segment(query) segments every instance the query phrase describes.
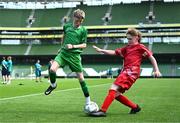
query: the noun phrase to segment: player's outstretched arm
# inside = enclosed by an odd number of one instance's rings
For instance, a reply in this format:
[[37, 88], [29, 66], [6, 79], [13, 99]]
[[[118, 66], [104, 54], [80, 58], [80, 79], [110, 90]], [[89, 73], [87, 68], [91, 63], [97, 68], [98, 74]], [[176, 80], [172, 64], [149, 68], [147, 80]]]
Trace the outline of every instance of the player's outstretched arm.
[[66, 45], [67, 50], [68, 49], [79, 48], [86, 48], [86, 43], [82, 43], [82, 44], [75, 45], [69, 44]]
[[116, 55], [114, 50], [105, 50], [98, 47], [94, 45], [93, 44], [93, 48], [98, 52], [105, 54], [112, 55]]
[[156, 59], [151, 55], [149, 58], [153, 66], [154, 70], [153, 74], [155, 77], [159, 77], [162, 76], [159, 70]]

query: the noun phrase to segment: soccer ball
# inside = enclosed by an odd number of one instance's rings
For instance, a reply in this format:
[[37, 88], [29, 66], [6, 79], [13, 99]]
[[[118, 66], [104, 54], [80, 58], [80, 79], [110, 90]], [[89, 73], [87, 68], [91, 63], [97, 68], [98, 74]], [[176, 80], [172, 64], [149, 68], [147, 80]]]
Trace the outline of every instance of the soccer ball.
[[84, 108], [85, 113], [97, 112], [99, 109], [98, 105], [94, 102], [91, 101], [90, 104], [85, 105]]

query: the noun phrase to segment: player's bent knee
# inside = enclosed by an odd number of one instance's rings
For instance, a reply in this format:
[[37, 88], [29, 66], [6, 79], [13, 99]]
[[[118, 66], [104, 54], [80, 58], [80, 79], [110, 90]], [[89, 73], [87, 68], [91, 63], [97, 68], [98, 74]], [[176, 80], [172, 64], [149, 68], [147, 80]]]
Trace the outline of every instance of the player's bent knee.
[[119, 87], [118, 85], [112, 84], [110, 89], [113, 90], [118, 91]]
[[84, 77], [80, 77], [79, 80], [80, 82], [84, 81]]
[[80, 82], [84, 81], [84, 77], [82, 73], [76, 73], [78, 78]]
[[126, 91], [124, 88], [121, 87], [117, 90], [122, 94]]
[[50, 72], [56, 72], [60, 65], [55, 61], [54, 61], [50, 69]]
[[56, 73], [56, 69], [51, 68], [50, 71], [52, 73]]

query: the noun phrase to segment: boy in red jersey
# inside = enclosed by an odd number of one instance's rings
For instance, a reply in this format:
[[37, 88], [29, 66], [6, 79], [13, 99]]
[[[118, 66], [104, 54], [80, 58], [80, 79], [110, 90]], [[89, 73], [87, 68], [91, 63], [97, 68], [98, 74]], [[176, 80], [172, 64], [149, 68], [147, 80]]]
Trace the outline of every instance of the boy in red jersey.
[[92, 47], [98, 52], [110, 55], [115, 55], [123, 57], [123, 67], [121, 72], [114, 82], [111, 86], [109, 92], [104, 101], [101, 108], [98, 112], [94, 112], [89, 115], [98, 117], [105, 116], [106, 116], [106, 111], [113, 101], [115, 99], [126, 106], [127, 106], [130, 108], [131, 108], [130, 114], [135, 114], [141, 110], [141, 108], [136, 104], [131, 101], [126, 97], [122, 94], [131, 87], [139, 77], [140, 75], [140, 66], [143, 59], [144, 58], [149, 58], [153, 66], [154, 70], [154, 76], [157, 77], [161, 76], [156, 60], [153, 56], [151, 51], [148, 50], [144, 45], [140, 43], [141, 39], [141, 33], [137, 30], [133, 28], [128, 29], [128, 30], [126, 34], [128, 41], [128, 45], [122, 48], [118, 48], [115, 50], [107, 50], [101, 49], [95, 46]]

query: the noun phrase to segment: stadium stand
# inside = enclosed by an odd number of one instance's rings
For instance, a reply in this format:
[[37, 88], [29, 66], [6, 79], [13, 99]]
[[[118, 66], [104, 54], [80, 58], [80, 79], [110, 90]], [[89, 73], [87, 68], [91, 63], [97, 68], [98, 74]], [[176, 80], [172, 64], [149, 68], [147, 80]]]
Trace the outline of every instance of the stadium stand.
[[60, 49], [61, 45], [59, 44], [57, 45], [32, 45], [32, 47], [29, 53], [29, 55], [54, 55], [58, 53], [56, 52]]
[[35, 10], [35, 21], [33, 25], [31, 26], [34, 27], [57, 27], [61, 26], [61, 19], [67, 14], [68, 10], [68, 8], [63, 8], [59, 9], [47, 9], [39, 10]]
[[1, 17], [0, 22], [0, 26], [3, 27], [26, 27], [27, 23], [28, 22], [26, 22], [28, 18], [31, 11], [32, 10], [26, 10], [28, 9], [22, 10], [6, 9], [0, 9], [0, 19]]
[[167, 44], [168, 43], [154, 43], [152, 49], [153, 52], [156, 53], [180, 53], [180, 44], [174, 43], [175, 44], [171, 43]]
[[140, 3], [142, 4], [127, 4], [113, 5], [112, 10], [112, 19], [110, 23], [112, 25], [116, 25], [133, 24], [138, 24], [138, 23], [143, 21], [149, 10], [149, 4], [145, 3]]
[[[62, 47], [61, 46], [60, 44], [33, 44], [30, 50], [28, 55], [56, 55], [58, 50]], [[179, 46], [180, 44], [170, 43], [171, 44], [165, 43], [154, 43], [152, 47], [152, 49], [153, 53], [157, 54], [170, 53], [174, 53], [176, 54], [180, 53], [180, 49]], [[28, 47], [28, 45], [0, 45], [0, 55], [24, 55]], [[84, 55], [89, 54], [97, 54], [97, 52], [91, 47], [94, 45], [95, 45], [101, 48], [106, 49], [114, 50], [114, 49], [125, 46], [127, 44], [121, 43], [108, 43], [108, 44], [101, 42], [103, 43], [89, 43], [87, 44], [87, 48], [85, 49], [84, 50], [82, 54]], [[147, 43], [143, 45], [146, 45], [148, 48], [148, 44]], [[42, 50], [39, 50], [40, 49]]]
[[95, 45], [101, 48], [104, 48], [105, 44], [106, 43], [88, 43], [86, 50], [85, 48], [82, 54], [97, 54], [97, 52], [91, 47], [94, 45]]
[[104, 16], [108, 8], [108, 5], [100, 6], [92, 6], [80, 5], [79, 7], [78, 5], [76, 9], [79, 8], [85, 11], [86, 13], [86, 17], [83, 25], [103, 25], [103, 21], [102, 19]]
[[25, 53], [28, 46], [29, 45], [0, 45], [0, 55], [24, 55], [24, 53]]
[[[109, 24], [112, 25], [136, 24], [137, 24], [141, 22], [144, 22], [146, 17], [149, 10], [150, 3], [148, 2], [142, 2], [139, 4], [121, 4], [113, 5], [112, 8], [111, 14], [112, 18]], [[70, 8], [60, 8], [58, 9], [39, 9], [35, 10], [35, 14], [34, 15], [35, 21], [32, 26], [35, 27], [56, 27], [61, 25], [61, 19], [65, 16], [66, 16], [69, 9]], [[171, 3], [157, 2], [158, 1], [154, 2], [154, 13], [157, 21], [161, 23], [176, 23], [180, 21], [180, 13], [177, 11], [180, 11], [180, 4], [179, 2], [175, 3]], [[31, 10], [24, 10], [4, 9], [0, 9], [0, 16], [1, 18], [0, 23], [2, 27], [26, 27], [27, 23], [26, 21], [29, 16], [31, 12]], [[72, 9], [75, 9], [80, 8], [87, 12], [86, 13], [86, 18], [84, 22], [84, 25], [103, 25], [103, 22], [104, 23], [102, 19], [105, 15], [109, 7], [109, 5], [97, 6], [80, 5], [75, 8]], [[71, 12], [70, 17], [71, 19], [72, 14]], [[136, 12], [136, 14], [133, 13]]]
[[126, 45], [127, 44], [119, 43], [109, 43], [107, 49], [114, 50], [114, 49], [122, 47]]
[[[89, 34], [88, 36], [87, 47], [82, 54], [83, 62], [85, 68], [91, 68], [86, 70], [91, 72], [92, 68], [98, 72], [102, 71], [106, 71], [110, 68], [108, 67], [117, 68], [121, 67], [116, 63], [122, 63], [122, 60], [115, 60], [109, 57], [106, 59], [101, 57], [103, 56], [97, 53], [92, 47], [94, 45], [104, 49], [115, 49], [124, 46], [127, 42], [124, 41], [125, 36], [125, 32], [128, 27], [135, 27], [139, 29], [143, 32], [144, 40], [148, 40], [149, 37], [153, 39], [154, 43], [146, 41], [145, 45], [151, 49], [160, 62], [159, 66], [164, 76], [169, 75], [175, 76], [180, 74], [180, 65], [178, 64], [178, 60], [180, 52], [179, 46], [180, 46], [178, 39], [180, 35], [179, 30], [180, 14], [177, 12], [180, 8], [180, 3], [166, 3], [154, 1], [154, 13], [157, 21], [163, 24], [158, 25], [142, 25], [139, 23], [143, 23], [149, 11], [150, 3], [148, 2], [142, 2], [139, 4], [119, 4], [111, 5], [95, 6], [79, 5], [74, 8], [38, 9], [34, 11], [33, 17], [35, 20], [30, 27], [38, 27], [36, 28], [2, 28], [5, 27], [27, 27], [27, 20], [30, 16], [33, 10], [0, 9], [0, 13], [1, 21], [0, 19], [1, 33], [0, 38], [3, 40], [11, 40], [15, 39], [21, 42], [26, 41], [35, 42], [31, 44], [27, 43], [26, 45], [22, 44], [18, 45], [0, 45], [0, 56], [10, 55], [14, 55], [14, 60], [18, 63], [24, 61], [23, 64], [28, 63], [33, 63], [37, 59], [41, 58], [44, 65], [50, 58], [54, 58], [60, 48], [59, 38], [62, 37], [62, 25], [61, 21], [66, 15], [69, 19], [72, 15], [72, 11], [78, 8], [83, 9], [86, 13], [86, 18], [84, 21], [84, 25], [87, 26]], [[102, 19], [106, 14], [110, 7], [111, 8], [110, 15], [112, 17], [109, 23], [106, 23], [110, 26], [103, 26], [104, 22]], [[143, 67], [148, 71], [151, 67], [148, 62], [143, 63]], [[65, 73], [68, 75], [73, 75], [69, 69], [65, 68]], [[113, 76], [117, 75], [117, 71], [113, 71]], [[170, 39], [172, 36], [176, 41]], [[38, 28], [40, 27], [49, 27], [47, 28]], [[113, 61], [109, 63], [110, 59], [115, 61]], [[93, 63], [89, 65], [89, 61]], [[159, 37], [158, 41], [155, 40]], [[35, 41], [39, 42], [38, 45]], [[86, 72], [85, 75], [89, 75]], [[105, 64], [100, 64], [103, 62]]]
[[158, 1], [160, 2], [155, 2], [154, 7], [154, 13], [156, 17], [156, 20], [162, 23], [176, 23], [180, 22], [180, 12], [179, 14], [180, 8], [180, 2], [175, 2], [177, 3], [172, 2], [172, 3], [170, 2], [166, 3], [162, 2]]

